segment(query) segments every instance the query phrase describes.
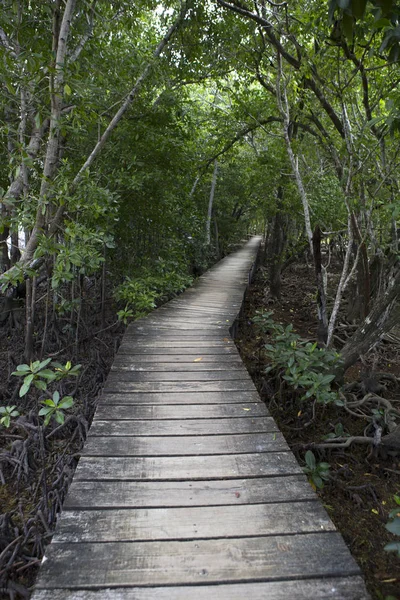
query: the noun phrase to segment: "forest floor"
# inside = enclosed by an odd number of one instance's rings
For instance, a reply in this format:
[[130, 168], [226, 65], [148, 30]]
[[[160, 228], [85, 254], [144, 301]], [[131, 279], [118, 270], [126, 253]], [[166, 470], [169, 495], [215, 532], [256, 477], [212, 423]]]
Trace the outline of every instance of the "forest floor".
[[[393, 553], [384, 551], [385, 544], [394, 541], [394, 536], [385, 529], [390, 510], [396, 507], [393, 497], [400, 494], [400, 452], [396, 455], [381, 454], [371, 449], [371, 445], [353, 445], [348, 448], [337, 450], [312, 450], [319, 461], [329, 462], [331, 478], [318, 493], [331, 518], [341, 533], [363, 572], [369, 592], [374, 600], [400, 600], [400, 559]], [[307, 449], [312, 449], [314, 443], [323, 441], [323, 436], [332, 432], [339, 422], [350, 435], [363, 435], [365, 422], [346, 413], [342, 408], [332, 405], [315, 405], [310, 401], [301, 401], [284, 389], [277, 392], [276, 383], [270, 374], [266, 375], [263, 370], [269, 364], [263, 347], [269, 342], [268, 336], [251, 320], [257, 311], [274, 311], [273, 319], [285, 325], [293, 324], [295, 331], [303, 337], [314, 342], [316, 338], [315, 297], [314, 270], [304, 265], [293, 265], [284, 272], [282, 279], [282, 300], [273, 302], [268, 294], [267, 271], [261, 267], [258, 271], [254, 281], [247, 294], [243, 316], [236, 341], [243, 359], [262, 397], [300, 463], [305, 464], [304, 457]], [[375, 353], [374, 359], [378, 370], [388, 372], [400, 377], [400, 348], [388, 343], [382, 343]], [[350, 369], [345, 376], [347, 381], [360, 380], [361, 362]], [[400, 398], [398, 386], [388, 384], [386, 397], [396, 400]]]
[[[63, 366], [70, 360], [73, 366], [81, 365], [78, 377], [70, 377], [49, 386], [50, 394], [33, 388], [21, 399], [18, 394], [22, 380], [12, 375], [18, 365], [24, 362], [24, 335], [23, 318], [16, 314], [0, 328], [0, 406], [16, 406], [20, 416], [13, 418], [9, 428], [0, 427], [0, 600], [28, 599], [35, 580], [46, 544], [50, 541], [61, 506], [71, 480], [95, 410], [97, 398], [106, 379], [125, 328], [116, 318], [116, 308], [111, 301], [106, 304], [106, 310], [102, 317], [99, 309], [98, 292], [95, 287], [83, 292], [81, 312], [78, 319], [79, 331], [71, 324], [72, 320], [69, 314], [49, 313], [47, 329], [44, 302], [39, 303], [36, 312], [36, 331], [41, 333], [35, 337], [34, 357], [51, 357]], [[55, 385], [62, 396], [71, 395], [74, 399], [73, 407], [65, 411], [65, 422], [61, 425], [52, 419], [48, 426], [43, 427], [43, 419], [37, 416], [43, 400], [50, 397]], [[42, 350], [42, 335], [46, 342]]]

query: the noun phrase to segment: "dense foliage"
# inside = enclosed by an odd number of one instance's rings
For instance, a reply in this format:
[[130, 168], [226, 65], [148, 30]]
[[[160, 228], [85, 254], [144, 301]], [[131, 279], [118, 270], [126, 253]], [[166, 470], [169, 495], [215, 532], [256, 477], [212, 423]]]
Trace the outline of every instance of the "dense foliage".
[[[31, 453], [37, 464], [46, 462], [45, 442], [64, 424], [64, 411], [77, 406], [69, 389], [57, 388], [39, 376], [52, 356], [65, 352], [65, 365], [78, 362], [84, 343], [100, 331], [120, 331], [121, 324], [141, 316], [190, 285], [193, 279], [252, 233], [264, 233], [271, 299], [280, 300], [282, 272], [294, 258], [303, 257], [315, 267], [315, 308], [319, 346], [302, 342], [291, 332], [274, 325], [278, 343], [268, 351], [275, 368], [304, 395], [326, 403], [338, 400], [332, 383], [391, 330], [399, 318], [400, 272], [398, 265], [400, 99], [399, 95], [400, 7], [392, 0], [341, 0], [274, 3], [269, 0], [167, 0], [161, 3], [153, 0], [0, 0], [0, 327], [10, 340], [8, 369], [28, 378], [29, 385], [20, 398], [10, 376], [0, 396], [0, 430], [16, 427], [16, 440], [34, 430], [36, 439], [23, 450], [6, 436], [0, 474], [3, 483], [17, 469], [20, 482], [35, 478], [28, 459]], [[346, 295], [357, 299], [346, 307], [346, 318], [353, 328], [337, 360], [337, 325]], [[65, 422], [83, 438], [91, 410], [85, 408], [83, 419], [68, 417]], [[53, 523], [56, 508], [35, 511], [35, 522]], [[11, 348], [17, 338], [24, 343]]]

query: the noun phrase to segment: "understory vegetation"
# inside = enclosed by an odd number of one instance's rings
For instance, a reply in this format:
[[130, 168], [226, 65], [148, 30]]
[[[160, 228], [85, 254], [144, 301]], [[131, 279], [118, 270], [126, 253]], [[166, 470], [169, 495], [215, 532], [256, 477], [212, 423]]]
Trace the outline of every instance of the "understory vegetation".
[[[286, 434], [285, 423], [311, 435], [294, 441], [308, 475], [318, 490], [345, 489], [354, 465], [362, 465], [352, 494], [358, 498], [348, 521], [356, 521], [368, 496], [380, 496], [370, 477], [384, 478], [383, 503], [372, 507], [387, 524], [385, 543], [391, 561], [398, 561], [400, 416], [399, 401], [399, 263], [400, 7], [395, 0], [313, 0], [277, 3], [267, 0], [138, 0], [0, 0], [0, 593], [6, 598], [28, 598], [44, 548], [51, 534], [95, 409], [97, 396], [106, 377], [126, 324], [183, 291], [197, 276], [256, 232], [265, 238], [260, 279], [261, 301], [254, 302], [249, 346], [260, 355], [260, 384]], [[378, 475], [365, 468], [365, 463], [380, 465]], [[287, 304], [289, 296], [297, 297], [299, 306]], [[368, 532], [375, 529], [376, 521], [367, 521]], [[386, 594], [370, 586], [377, 599]], [[304, 311], [303, 320], [296, 317], [298, 306]]]

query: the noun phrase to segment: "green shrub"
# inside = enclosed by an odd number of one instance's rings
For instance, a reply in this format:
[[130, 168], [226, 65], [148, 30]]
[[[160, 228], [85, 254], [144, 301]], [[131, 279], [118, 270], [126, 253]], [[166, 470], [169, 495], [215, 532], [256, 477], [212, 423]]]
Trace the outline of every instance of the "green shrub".
[[270, 336], [271, 343], [265, 345], [266, 353], [271, 365], [265, 369], [265, 373], [273, 372], [287, 383], [292, 389], [301, 391], [301, 400], [313, 398], [320, 403], [327, 404], [333, 402], [340, 405], [342, 404], [338, 394], [331, 389], [331, 383], [335, 377], [332, 372], [340, 360], [340, 356], [337, 352], [327, 349], [318, 347], [317, 343], [308, 342], [293, 331], [293, 325], [284, 326], [274, 321], [272, 317], [273, 311], [259, 313], [252, 319], [260, 328]]

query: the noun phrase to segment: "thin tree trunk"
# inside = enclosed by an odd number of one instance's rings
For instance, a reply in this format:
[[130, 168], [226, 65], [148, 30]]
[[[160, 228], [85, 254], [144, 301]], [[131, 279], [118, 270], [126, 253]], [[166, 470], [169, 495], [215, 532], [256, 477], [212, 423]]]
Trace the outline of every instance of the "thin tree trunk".
[[209, 200], [207, 217], [206, 224], [206, 245], [210, 246], [211, 242], [211, 222], [213, 207], [215, 192], [216, 185], [218, 172], [218, 162], [216, 159], [214, 163], [214, 168], [210, 193]]
[[33, 360], [34, 338], [34, 325], [35, 313], [36, 291], [36, 276], [31, 280], [28, 278], [26, 282], [26, 318], [25, 349], [24, 353], [26, 362], [29, 363]]
[[321, 241], [322, 233], [320, 227], [317, 225], [314, 231], [313, 238], [313, 254], [317, 285], [317, 307], [319, 324], [318, 329], [318, 341], [324, 344], [327, 343], [328, 331], [328, 320], [326, 296], [321, 250]]
[[102, 276], [101, 283], [101, 328], [104, 329], [105, 327], [105, 317], [106, 295], [106, 274], [107, 276], [106, 269], [106, 246], [104, 243], [103, 254]]
[[[186, 2], [182, 8], [179, 15], [174, 23], [160, 42], [153, 54], [153, 60], [145, 66], [144, 70], [127, 96], [124, 102], [112, 119], [72, 182], [68, 193], [72, 193], [100, 153], [113, 132], [128, 109], [132, 104], [152, 68], [154, 61], [160, 56], [184, 18], [187, 8]], [[50, 133], [44, 171], [44, 175], [40, 197], [43, 201], [43, 195], [49, 190], [50, 182], [46, 175], [46, 165], [53, 176], [52, 167], [56, 165], [58, 154], [58, 133], [56, 138], [55, 133]], [[38, 207], [35, 225], [21, 261], [24, 264], [31, 263], [44, 223], [41, 206]], [[62, 205], [57, 210], [49, 226], [48, 235], [53, 236], [62, 220], [66, 206]], [[64, 13], [63, 22], [60, 29], [60, 40], [65, 28], [64, 24], [67, 14], [67, 9], [74, 0], [69, 0]], [[59, 79], [57, 79], [57, 89], [61, 80], [63, 71], [59, 67]], [[51, 119], [50, 132], [52, 130], [55, 112]], [[63, 66], [65, 57], [62, 55], [62, 62], [56, 61]], [[58, 110], [58, 104], [56, 104], [54, 111]], [[61, 52], [59, 46], [57, 54]], [[54, 123], [57, 127], [57, 118]], [[65, 49], [65, 39], [63, 45]]]
[[400, 273], [398, 273], [393, 283], [377, 301], [369, 314], [353, 335], [347, 342], [341, 352], [343, 363], [340, 369], [341, 375], [360, 358], [359, 357], [366, 353], [376, 344], [399, 322], [400, 316]]

